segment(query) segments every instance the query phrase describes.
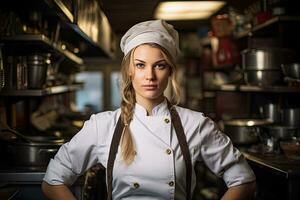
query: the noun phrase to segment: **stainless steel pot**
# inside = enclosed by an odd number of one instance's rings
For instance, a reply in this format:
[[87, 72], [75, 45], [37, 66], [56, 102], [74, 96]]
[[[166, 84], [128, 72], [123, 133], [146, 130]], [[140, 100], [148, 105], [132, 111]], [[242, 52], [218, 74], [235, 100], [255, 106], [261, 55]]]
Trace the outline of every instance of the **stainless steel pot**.
[[288, 109], [283, 109], [282, 112], [282, 123], [287, 126], [295, 127], [296, 128], [300, 128], [300, 108], [286, 108]]
[[262, 86], [266, 86], [279, 85], [283, 82], [283, 79], [282, 74], [280, 70], [250, 70], [244, 72], [244, 78], [246, 83], [250, 85]]
[[290, 64], [282, 64], [281, 67], [283, 73], [285, 77], [287, 77], [295, 79], [300, 79], [300, 64], [298, 63], [294, 63]]
[[242, 52], [243, 69], [248, 70], [280, 70], [280, 65], [293, 62], [295, 53], [292, 50], [280, 48], [263, 48], [259, 49], [247, 49], [243, 51]]
[[268, 119], [274, 122], [274, 123], [278, 123], [281, 122], [281, 113], [279, 104], [272, 103], [268, 103], [259, 107], [259, 110], [261, 117]]
[[258, 142], [259, 138], [259, 131], [258, 127], [265, 125], [271, 124], [273, 122], [266, 119], [232, 119], [234, 120], [230, 120], [224, 121], [224, 131], [230, 138], [234, 144], [243, 144], [241, 145], [248, 144], [252, 144]]
[[56, 137], [44, 136], [27, 136], [32, 142], [26, 142], [22, 140], [15, 140], [7, 143], [6, 146], [8, 158], [13, 165], [18, 166], [28, 166], [33, 167], [42, 166], [46, 166], [51, 158], [53, 158], [56, 153], [60, 147], [65, 141]]

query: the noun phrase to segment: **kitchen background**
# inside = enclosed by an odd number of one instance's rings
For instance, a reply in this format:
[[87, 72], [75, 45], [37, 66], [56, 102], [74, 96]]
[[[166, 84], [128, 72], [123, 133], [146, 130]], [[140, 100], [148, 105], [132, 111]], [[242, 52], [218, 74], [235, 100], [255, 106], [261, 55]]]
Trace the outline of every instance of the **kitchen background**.
[[[119, 39], [127, 29], [138, 22], [154, 18], [154, 11], [161, 1], [155, 0], [140, 1], [104, 0], [38, 0], [21, 1], [11, 0], [0, 3], [0, 152], [1, 156], [0, 173], [0, 199], [43, 199], [40, 186], [48, 161], [57, 151], [61, 144], [69, 140], [80, 128], [85, 120], [94, 112], [117, 109], [120, 101], [118, 81], [119, 77], [119, 67], [122, 56], [119, 47]], [[300, 117], [300, 66], [299, 54], [300, 18], [298, 8], [293, 0], [250, 0], [242, 1], [226, 0], [222, 6], [205, 19], [183, 20], [169, 20], [181, 34], [180, 43], [182, 54], [179, 59], [178, 79], [180, 83], [183, 97], [181, 101], [181, 105], [204, 113], [215, 121], [233, 141], [234, 145], [242, 151], [257, 176], [256, 200], [293, 200], [300, 199], [300, 147], [299, 139]], [[105, 199], [104, 172], [102, 166], [95, 166], [79, 178], [72, 188], [78, 199]], [[224, 183], [210, 171], [200, 162], [196, 167], [197, 175], [197, 186], [194, 193], [194, 200], [210, 200], [219, 199], [225, 188]], [[166, 95], [171, 96], [173, 91], [167, 90]]]

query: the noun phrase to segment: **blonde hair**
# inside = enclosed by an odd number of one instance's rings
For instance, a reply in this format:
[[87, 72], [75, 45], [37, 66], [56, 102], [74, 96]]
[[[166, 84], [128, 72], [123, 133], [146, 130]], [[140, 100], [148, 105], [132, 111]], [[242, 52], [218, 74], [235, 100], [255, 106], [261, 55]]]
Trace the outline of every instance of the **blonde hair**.
[[[121, 98], [122, 96], [121, 105], [121, 116], [122, 120], [125, 125], [122, 135], [121, 144], [121, 150], [123, 161], [128, 165], [132, 163], [136, 154], [134, 143], [129, 127], [131, 121], [133, 117], [133, 112], [135, 105], [136, 101], [135, 92], [132, 84], [130, 72], [130, 66], [133, 62], [133, 58], [134, 52], [137, 47], [135, 47], [124, 57], [121, 66], [121, 77], [122, 75], [121, 84]], [[161, 50], [164, 58], [171, 69], [170, 80], [171, 78], [171, 85], [174, 93], [171, 100], [172, 103], [177, 104], [180, 102], [180, 92], [178, 84], [176, 80], [176, 66], [170, 54], [162, 47], [157, 44], [153, 43], [148, 43], [146, 44], [156, 48], [162, 49]]]

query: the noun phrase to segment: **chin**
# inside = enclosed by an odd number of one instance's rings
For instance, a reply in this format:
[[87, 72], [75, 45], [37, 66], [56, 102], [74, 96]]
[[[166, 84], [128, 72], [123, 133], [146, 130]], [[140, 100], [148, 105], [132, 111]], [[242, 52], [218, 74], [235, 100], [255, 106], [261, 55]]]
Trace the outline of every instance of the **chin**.
[[159, 94], [147, 94], [149, 95], [145, 95], [144, 98], [151, 100], [156, 100], [162, 98], [163, 95]]

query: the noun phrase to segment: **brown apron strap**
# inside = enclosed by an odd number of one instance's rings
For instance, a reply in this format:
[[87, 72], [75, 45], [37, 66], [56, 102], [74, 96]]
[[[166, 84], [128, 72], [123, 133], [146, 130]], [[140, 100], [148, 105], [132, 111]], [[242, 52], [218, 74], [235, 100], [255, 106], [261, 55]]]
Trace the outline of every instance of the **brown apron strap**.
[[185, 162], [186, 170], [186, 199], [189, 200], [191, 199], [191, 181], [192, 165], [191, 158], [186, 138], [182, 124], [179, 116], [177, 111], [176, 111], [175, 107], [172, 106], [169, 101], [167, 101], [169, 110], [170, 110], [172, 124], [173, 124], [181, 150], [182, 151]]
[[107, 200], [112, 200], [112, 189], [113, 171], [114, 163], [120, 141], [124, 126], [124, 124], [122, 121], [121, 116], [120, 116], [117, 123], [112, 140], [110, 148], [107, 166]]
[[[176, 135], [178, 139], [181, 151], [182, 151], [185, 162], [186, 170], [186, 199], [189, 200], [191, 199], [191, 180], [192, 166], [190, 154], [187, 143], [186, 139], [180, 118], [175, 108], [171, 105], [169, 101], [167, 101], [169, 110], [170, 110], [171, 118], [172, 123], [175, 129]], [[122, 121], [120, 116], [115, 129], [110, 148], [107, 166], [107, 200], [112, 200], [112, 188], [113, 172], [113, 168], [115, 159], [120, 141], [121, 136], [123, 131], [124, 125]]]

